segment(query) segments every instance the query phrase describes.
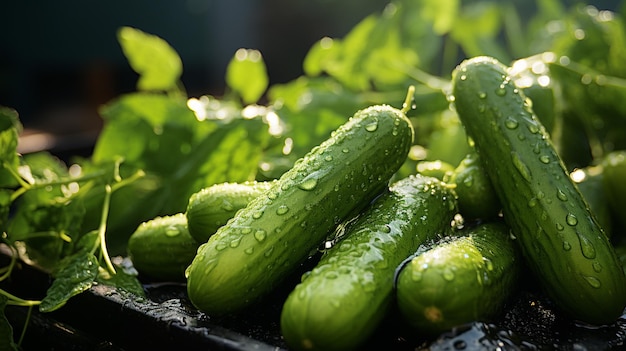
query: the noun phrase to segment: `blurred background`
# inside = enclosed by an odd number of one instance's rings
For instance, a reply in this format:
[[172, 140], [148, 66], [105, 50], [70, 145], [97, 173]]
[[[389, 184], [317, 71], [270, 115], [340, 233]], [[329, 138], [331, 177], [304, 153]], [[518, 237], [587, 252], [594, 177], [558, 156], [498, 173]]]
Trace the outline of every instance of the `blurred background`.
[[312, 44], [324, 36], [338, 37], [344, 34], [366, 15], [381, 10], [388, 0], [347, 0], [341, 1], [319, 0], [198, 0], [166, 1], [141, 0], [129, 1], [27, 0], [23, 1], [3, 1], [0, 7], [3, 19], [0, 24], [0, 104], [17, 109], [25, 127], [67, 132], [99, 128], [100, 119], [97, 115], [97, 107], [122, 93], [134, 91], [137, 77], [128, 64], [117, 41], [116, 32], [122, 26], [131, 26], [164, 39], [178, 52], [183, 61], [183, 83], [189, 95], [220, 94], [223, 87], [226, 65], [237, 49], [242, 47], [261, 50], [272, 82], [286, 82], [300, 75], [302, 60]]
[[[1, 2], [0, 9], [3, 18], [0, 22], [0, 104], [17, 109], [27, 130], [42, 130], [55, 134], [69, 135], [74, 147], [82, 141], [87, 145], [93, 142], [102, 122], [96, 111], [100, 105], [123, 93], [134, 91], [137, 77], [128, 64], [117, 41], [116, 32], [122, 26], [131, 26], [164, 39], [178, 52], [183, 61], [183, 83], [190, 97], [207, 94], [220, 95], [224, 85], [224, 76], [227, 63], [238, 48], [260, 49], [266, 62], [271, 84], [290, 81], [302, 74], [301, 63], [311, 45], [324, 36], [341, 37], [368, 14], [381, 11], [389, 0], [190, 0], [172, 1], [136, 0], [132, 1], [24, 0]], [[601, 9], [612, 9], [619, 1], [587, 1]], [[531, 11], [535, 1], [517, 0], [521, 8]]]

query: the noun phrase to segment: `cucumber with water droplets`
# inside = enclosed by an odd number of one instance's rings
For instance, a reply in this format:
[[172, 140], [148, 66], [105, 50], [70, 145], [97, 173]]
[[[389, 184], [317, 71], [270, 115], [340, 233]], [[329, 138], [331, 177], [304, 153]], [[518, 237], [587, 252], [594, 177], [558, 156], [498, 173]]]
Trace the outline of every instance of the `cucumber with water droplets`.
[[418, 249], [416, 255], [399, 269], [396, 285], [397, 302], [400, 313], [411, 327], [418, 333], [425, 335], [436, 335], [457, 326], [475, 321], [486, 321], [501, 312], [505, 304], [514, 293], [521, 271], [521, 265], [516, 246], [510, 234], [510, 227], [501, 221], [484, 222], [472, 227], [467, 227], [442, 240], [425, 244]]
[[513, 83], [504, 65], [491, 57], [478, 57], [464, 61], [453, 71], [453, 90], [454, 106], [469, 136], [472, 140], [502, 204], [504, 217], [518, 237], [525, 259], [553, 301], [572, 317], [591, 324], [612, 323], [621, 315], [626, 305], [626, 279], [610, 242], [570, 177], [547, 132], [525, 101], [525, 96]]
[[478, 154], [472, 151], [462, 160], [452, 172], [450, 176], [449, 183], [454, 185], [455, 194], [457, 194], [460, 214], [467, 220], [486, 219], [490, 219], [495, 217], [499, 214], [501, 206], [492, 184], [481, 163]]
[[129, 238], [127, 248], [129, 256], [135, 268], [141, 275], [153, 280], [166, 281], [185, 281], [184, 271], [193, 259], [200, 244], [189, 234], [186, 217], [182, 212], [174, 215], [158, 217], [142, 223], [137, 228]]
[[296, 350], [350, 350], [362, 346], [390, 309], [393, 298], [393, 280], [396, 267], [417, 249], [419, 245], [447, 231], [456, 212], [456, 201], [453, 193], [447, 185], [435, 178], [419, 175], [414, 175], [395, 182], [386, 193], [382, 195], [369, 207], [359, 214], [355, 222], [351, 223], [339, 242], [325, 253], [314, 269], [304, 275], [302, 281], [290, 294], [284, 304], [281, 316], [281, 329], [288, 346]]
[[277, 180], [266, 192], [254, 199], [200, 247], [196, 256], [187, 270], [187, 289], [190, 300], [199, 309], [211, 315], [237, 312], [257, 301], [273, 290], [285, 277], [293, 272], [325, 239], [334, 228], [351, 214], [366, 206], [387, 187], [390, 179], [407, 158], [414, 134], [411, 123], [404, 112], [389, 106], [373, 106], [357, 112], [343, 125], [333, 132], [329, 139], [313, 149]]
[[186, 211], [189, 232], [198, 242], [203, 243], [231, 218], [232, 218], [237, 211], [245, 207], [248, 203], [270, 187], [272, 183], [271, 181], [261, 182], [250, 181], [252, 182], [234, 183], [222, 183], [213, 185], [202, 189], [190, 197]]

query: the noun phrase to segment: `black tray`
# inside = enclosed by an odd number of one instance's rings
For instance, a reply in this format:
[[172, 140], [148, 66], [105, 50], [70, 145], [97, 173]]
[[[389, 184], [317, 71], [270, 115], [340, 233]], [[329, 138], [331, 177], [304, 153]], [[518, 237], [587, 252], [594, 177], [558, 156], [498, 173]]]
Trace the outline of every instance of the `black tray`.
[[[52, 313], [40, 313], [34, 308], [22, 347], [23, 350], [236, 350], [282, 351], [288, 349], [280, 335], [279, 317], [282, 302], [303, 272], [297, 272], [278, 289], [261, 303], [240, 314], [217, 318], [213, 318], [193, 308], [187, 297], [184, 284], [176, 283], [144, 284], [147, 298], [140, 298], [104, 285], [97, 285], [70, 300], [65, 306]], [[560, 315], [542, 295], [531, 288], [522, 291], [511, 302], [505, 314], [490, 322], [477, 322], [462, 326], [434, 338], [426, 338], [408, 330], [394, 310], [365, 345], [367, 350], [514, 350], [621, 350], [626, 348], [626, 315], [610, 326], [598, 327], [584, 326]], [[48, 275], [23, 264], [2, 287], [25, 298], [41, 298], [50, 282]], [[16, 341], [28, 313], [25, 307], [6, 306], [6, 315], [13, 327]]]

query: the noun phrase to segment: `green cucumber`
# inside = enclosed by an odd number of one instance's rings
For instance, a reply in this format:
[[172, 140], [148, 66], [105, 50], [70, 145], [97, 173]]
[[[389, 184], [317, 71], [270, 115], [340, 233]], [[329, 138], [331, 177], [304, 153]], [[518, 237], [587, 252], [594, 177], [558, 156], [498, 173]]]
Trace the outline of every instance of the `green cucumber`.
[[457, 326], [479, 320], [485, 321], [501, 312], [508, 299], [512, 296], [520, 274], [521, 261], [517, 252], [517, 248], [510, 234], [510, 227], [501, 221], [493, 221], [462, 229], [453, 236], [420, 247], [415, 256], [399, 269], [396, 284], [396, 292], [398, 309], [411, 328], [424, 335], [436, 335]]
[[526, 102], [525, 96], [512, 82], [504, 65], [491, 57], [479, 57], [463, 61], [453, 72], [453, 93], [454, 105], [480, 157], [503, 207], [503, 216], [516, 234], [526, 261], [554, 302], [575, 319], [592, 324], [612, 323], [621, 315], [626, 305], [626, 279], [612, 246], [572, 180], [545, 129]]
[[349, 350], [362, 346], [373, 330], [377, 327], [392, 305], [394, 272], [396, 267], [417, 249], [421, 243], [433, 239], [449, 228], [456, 211], [456, 201], [453, 193], [447, 185], [435, 178], [417, 174], [397, 181], [369, 207], [362, 212], [342, 236], [342, 240], [326, 251], [314, 269], [304, 275], [302, 281], [290, 294], [284, 304], [281, 316], [281, 326], [282, 334], [289, 347], [298, 350]]
[[[605, 155], [601, 161], [603, 178], [602, 182], [605, 195], [612, 214], [621, 228], [626, 228], [626, 208], [624, 205], [624, 200], [626, 196], [626, 150], [615, 150]], [[624, 240], [624, 234], [621, 234], [620, 240]]]
[[[613, 216], [611, 210], [608, 193], [604, 187], [604, 168], [600, 165], [595, 166], [589, 166], [577, 169], [570, 173], [570, 177], [577, 186], [592, 212], [596, 215], [598, 222], [608, 237], [612, 239], [613, 227]], [[625, 178], [620, 177], [620, 181], [623, 182]]]
[[458, 165], [451, 174], [449, 181], [450, 184], [454, 184], [460, 213], [466, 220], [485, 219], [495, 218], [500, 213], [501, 205], [489, 178], [480, 161], [478, 154], [475, 152], [470, 152], [466, 156]]
[[186, 211], [189, 232], [198, 242], [203, 243], [231, 218], [232, 218], [237, 211], [246, 206], [249, 202], [271, 186], [272, 182], [268, 181], [265, 182], [223, 183], [213, 185], [205, 188], [195, 193], [190, 197]]
[[183, 213], [170, 216], [157, 217], [139, 225], [129, 238], [127, 250], [134, 267], [140, 274], [154, 280], [167, 281], [185, 281], [184, 271], [193, 259], [200, 244], [189, 234], [186, 217]]
[[329, 139], [313, 149], [301, 159], [263, 194], [253, 200], [201, 246], [195, 258], [187, 270], [187, 289], [190, 300], [199, 309], [211, 315], [216, 315], [240, 311], [265, 296], [298, 267], [326, 238], [331, 231], [351, 214], [363, 208], [386, 189], [391, 178], [407, 158], [414, 132], [410, 121], [402, 111], [386, 106], [373, 106], [357, 112], [347, 122], [332, 133]]

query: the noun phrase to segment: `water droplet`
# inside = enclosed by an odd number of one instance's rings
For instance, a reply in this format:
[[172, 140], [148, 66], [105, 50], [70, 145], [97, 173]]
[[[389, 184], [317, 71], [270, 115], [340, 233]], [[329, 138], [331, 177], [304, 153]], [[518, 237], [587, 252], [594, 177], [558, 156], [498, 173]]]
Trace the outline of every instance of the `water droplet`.
[[532, 123], [528, 125], [528, 129], [531, 133], [535, 134], [539, 132], [539, 128], [536, 124]]
[[482, 103], [479, 103], [477, 106], [478, 111], [481, 112], [481, 113], [486, 111], [486, 105]]
[[266, 237], [266, 232], [262, 229], [258, 229], [254, 234], [255, 239], [260, 242], [264, 241]]
[[349, 153], [350, 150], [347, 148], [343, 148], [342, 151], [344, 153]]
[[568, 213], [566, 216], [566, 223], [571, 226], [573, 226], [577, 225], [578, 221], [577, 217], [573, 214], [572, 213]]
[[253, 253], [254, 251], [254, 247], [249, 247], [245, 249], [244, 252], [245, 253], [249, 255]]
[[487, 258], [483, 258], [485, 265], [485, 266], [488, 271], [493, 271], [494, 267], [493, 262]]
[[177, 227], [173, 226], [170, 226], [165, 229], [165, 235], [169, 237], [173, 237], [178, 236], [181, 232]]
[[523, 163], [519, 156], [517, 152], [512, 152], [512, 161], [515, 167], [523, 178], [527, 181], [531, 181], [531, 174], [530, 170], [527, 166], [527, 165]]
[[218, 242], [215, 247], [215, 250], [220, 251], [224, 250], [228, 245], [226, 243], [222, 242]]
[[505, 121], [505, 126], [509, 129], [514, 129], [518, 127], [519, 123], [516, 119], [511, 116], [509, 116]]
[[381, 227], [381, 232], [386, 233], [390, 233], [391, 231], [391, 227], [387, 224], [386, 224]]
[[258, 219], [262, 216], [264, 212], [261, 210], [257, 211], [256, 211], [252, 214], [252, 218], [257, 219]]
[[237, 238], [233, 239], [230, 243], [230, 247], [234, 248], [238, 246], [241, 240], [240, 236], [239, 238]]
[[333, 160], [333, 159], [332, 155], [327, 155], [324, 157], [325, 161], [329, 161], [329, 162]]
[[467, 75], [466, 74], [462, 74], [460, 77], [461, 82], [462, 81], [465, 81], [467, 79]]
[[286, 214], [289, 210], [289, 209], [286, 205], [282, 205], [278, 207], [275, 214], [282, 215]]
[[550, 162], [550, 157], [546, 155], [541, 155], [539, 158], [539, 159], [542, 163], [547, 164]]
[[375, 122], [370, 123], [365, 126], [366, 131], [373, 132], [377, 130], [378, 125], [377, 121], [373, 121]]
[[462, 184], [467, 187], [472, 187], [472, 186], [474, 183], [474, 179], [472, 175], [468, 175], [464, 180], [463, 178]]
[[588, 239], [577, 232], [577, 234], [579, 238], [580, 245], [583, 256], [589, 259], [593, 259], [596, 257], [596, 253], [595, 249], [593, 245]]
[[482, 91], [478, 93], [478, 97], [481, 99], [485, 99], [487, 96], [487, 94], [483, 91]]
[[451, 281], [454, 280], [455, 276], [454, 272], [449, 268], [445, 268], [442, 274], [443, 278], [447, 281]]
[[564, 230], [564, 226], [560, 223], [556, 223], [556, 228], [559, 232], [560, 231]]
[[308, 177], [299, 184], [298, 187], [303, 190], [309, 191], [314, 189], [317, 185], [318, 182], [316, 178], [312, 177]]
[[587, 276], [582, 277], [587, 281], [587, 283], [594, 288], [599, 288], [601, 287], [601, 283], [599, 279], [595, 277]]
[[570, 251], [571, 249], [571, 245], [568, 241], [564, 241], [563, 244], [563, 249], [566, 251]]
[[602, 266], [599, 262], [595, 262], [592, 265], [592, 269], [593, 267], [594, 271], [598, 273], [601, 272], [603, 267]]
[[331, 272], [333, 271], [329, 272], [325, 275], [326, 280], [327, 279], [336, 279], [338, 276], [336, 272]]
[[225, 201], [221, 204], [221, 208], [226, 211], [232, 211], [234, 209], [233, 205], [229, 202], [228, 201]]
[[264, 252], [264, 257], [267, 257], [265, 258], [270, 257], [274, 250], [274, 247], [273, 246], [269, 248], [269, 249]]
[[557, 193], [556, 194], [558, 199], [562, 201], [567, 201], [568, 199], [567, 195], [560, 189], [557, 189]]
[[527, 204], [529, 208], [530, 207], [531, 208], [536, 206], [538, 202], [537, 198], [534, 197], [530, 199]]
[[506, 91], [505, 86], [506, 85], [502, 84], [495, 90], [496, 95], [501, 96], [501, 97], [506, 95]]
[[423, 277], [422, 271], [414, 270], [412, 270], [411, 273], [411, 280], [414, 282], [418, 282], [422, 280], [422, 275]]

